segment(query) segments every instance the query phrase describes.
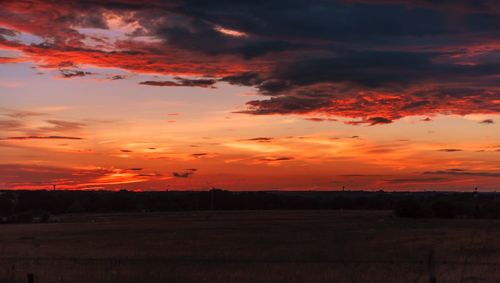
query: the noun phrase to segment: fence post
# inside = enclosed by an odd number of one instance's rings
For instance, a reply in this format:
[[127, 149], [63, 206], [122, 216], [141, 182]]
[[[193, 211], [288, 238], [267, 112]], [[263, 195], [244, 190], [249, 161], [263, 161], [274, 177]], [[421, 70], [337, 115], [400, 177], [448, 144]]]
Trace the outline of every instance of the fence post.
[[27, 275], [28, 283], [34, 283], [34, 274], [32, 273], [28, 273]]
[[434, 249], [431, 249], [428, 256], [427, 263], [428, 272], [429, 278], [429, 283], [437, 283], [437, 279], [435, 273], [434, 254]]

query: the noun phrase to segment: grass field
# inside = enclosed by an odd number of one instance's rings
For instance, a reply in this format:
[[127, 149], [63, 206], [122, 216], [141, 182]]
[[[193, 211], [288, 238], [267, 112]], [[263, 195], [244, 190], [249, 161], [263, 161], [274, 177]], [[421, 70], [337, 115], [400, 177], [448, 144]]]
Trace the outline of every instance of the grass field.
[[500, 220], [477, 220], [403, 219], [393, 217], [390, 212], [357, 211], [230, 211], [225, 212], [192, 212], [151, 214], [75, 216], [61, 217], [62, 223], [0, 226], [0, 282], [27, 282], [27, 273], [34, 273], [36, 283], [143, 282], [341, 282], [428, 282], [427, 260], [430, 250], [434, 249], [435, 269], [438, 282], [500, 282]]

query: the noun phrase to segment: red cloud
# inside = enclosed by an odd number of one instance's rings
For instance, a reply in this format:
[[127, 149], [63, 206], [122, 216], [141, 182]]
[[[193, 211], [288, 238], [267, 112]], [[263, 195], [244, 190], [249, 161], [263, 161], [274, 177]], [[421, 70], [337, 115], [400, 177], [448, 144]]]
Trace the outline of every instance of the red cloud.
[[[269, 14], [269, 9], [256, 3], [249, 10], [225, 1], [190, 11], [183, 0], [166, 3], [162, 1], [67, 1], [59, 2], [36, 0], [32, 1], [9, 1], [2, 4], [0, 20], [0, 48], [22, 51], [23, 56], [18, 58], [0, 58], [0, 63], [10, 63], [31, 60], [41, 68], [60, 69], [66, 77], [83, 76], [89, 73], [76, 68], [83, 65], [124, 69], [133, 72], [142, 73], [212, 77], [200, 80], [180, 79], [176, 81], [146, 81], [141, 84], [161, 86], [190, 86], [211, 87], [220, 79], [228, 83], [255, 87], [259, 93], [271, 98], [247, 102], [248, 108], [240, 112], [254, 115], [295, 114], [345, 117], [359, 119], [350, 123], [385, 124], [409, 115], [446, 114], [500, 113], [500, 86], [498, 79], [500, 64], [497, 59], [500, 45], [497, 34], [499, 6], [496, 1], [488, 0], [472, 5], [470, 1], [439, 2], [399, 0], [346, 0], [313, 2], [324, 9], [307, 9], [307, 1], [296, 6], [284, 6]], [[85, 34], [80, 28], [110, 29], [110, 18], [136, 24], [117, 39]], [[303, 21], [289, 20], [290, 27], [283, 27], [282, 21], [289, 11], [303, 13]], [[15, 40], [17, 33], [27, 33], [38, 37], [32, 45]], [[222, 28], [245, 33], [245, 37], [229, 36], [218, 31]], [[351, 18], [347, 21], [336, 16], [339, 4]], [[397, 9], [401, 14], [374, 8], [380, 5]], [[242, 8], [250, 12], [248, 20], [240, 14]], [[311, 24], [309, 31], [302, 23], [306, 20]], [[392, 29], [387, 23], [405, 28]], [[405, 6], [416, 6], [422, 9], [409, 9]], [[434, 15], [432, 19], [423, 19], [428, 14]], [[382, 39], [373, 41], [373, 34]], [[456, 19], [452, 26], [448, 19]], [[315, 27], [319, 22], [324, 29]], [[368, 5], [351, 5], [362, 2]], [[358, 40], [366, 37], [366, 42]]]
[[160, 174], [154, 173], [147, 173], [133, 172], [143, 168], [122, 169], [108, 168], [71, 168], [51, 166], [15, 164], [0, 164], [0, 175], [5, 177], [0, 180], [0, 187], [2, 186], [13, 189], [44, 189], [51, 188], [53, 184], [57, 184], [58, 188], [67, 189], [102, 187], [110, 187], [108, 186], [131, 184], [163, 179], [167, 179]]

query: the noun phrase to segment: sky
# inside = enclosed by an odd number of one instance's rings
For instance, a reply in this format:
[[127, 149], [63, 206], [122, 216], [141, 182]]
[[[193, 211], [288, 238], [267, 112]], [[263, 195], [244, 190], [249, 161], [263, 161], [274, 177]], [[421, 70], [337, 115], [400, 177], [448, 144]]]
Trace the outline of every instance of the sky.
[[427, 190], [494, 191], [500, 189], [500, 6], [497, 0], [309, 0], [266, 1], [130, 0], [55, 1], [33, 0], [7, 0], [0, 3], [0, 189], [63, 189], [194, 190], [214, 187], [232, 190], [366, 190], [406, 191]]

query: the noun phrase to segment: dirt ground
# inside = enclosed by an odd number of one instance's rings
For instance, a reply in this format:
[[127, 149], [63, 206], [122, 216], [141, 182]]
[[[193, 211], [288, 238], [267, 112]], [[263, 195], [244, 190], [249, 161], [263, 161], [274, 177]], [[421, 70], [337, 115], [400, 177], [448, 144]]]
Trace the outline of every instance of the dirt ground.
[[60, 223], [7, 225], [0, 226], [0, 282], [10, 283], [27, 282], [27, 273], [33, 273], [36, 283], [146, 282], [323, 282], [429, 282], [429, 255], [433, 250], [433, 257], [430, 262], [438, 282], [500, 282], [500, 220], [434, 219], [405, 219], [393, 217], [391, 212], [357, 211], [228, 211], [223, 212], [181, 212], [148, 214], [64, 216], [59, 219]]

